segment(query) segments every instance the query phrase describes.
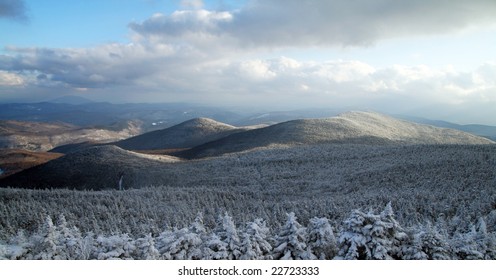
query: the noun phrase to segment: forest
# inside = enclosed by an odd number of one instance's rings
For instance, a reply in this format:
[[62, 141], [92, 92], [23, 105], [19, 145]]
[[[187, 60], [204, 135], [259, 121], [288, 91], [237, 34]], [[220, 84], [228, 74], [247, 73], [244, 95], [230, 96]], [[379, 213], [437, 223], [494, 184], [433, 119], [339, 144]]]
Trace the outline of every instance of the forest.
[[10, 259], [101, 259], [118, 258], [141, 259], [429, 259], [495, 259], [496, 213], [496, 147], [492, 145], [425, 145], [379, 146], [324, 144], [292, 147], [278, 146], [225, 156], [169, 165], [163, 173], [171, 178], [166, 185], [145, 185], [139, 189], [92, 191], [61, 189], [36, 190], [7, 188], [0, 189], [0, 257]]

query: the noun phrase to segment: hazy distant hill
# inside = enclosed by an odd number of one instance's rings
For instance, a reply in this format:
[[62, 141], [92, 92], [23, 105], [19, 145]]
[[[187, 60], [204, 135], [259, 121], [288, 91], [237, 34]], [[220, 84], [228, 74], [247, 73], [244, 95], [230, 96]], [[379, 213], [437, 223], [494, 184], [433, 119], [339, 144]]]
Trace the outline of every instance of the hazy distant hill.
[[69, 154], [10, 176], [1, 181], [1, 186], [13, 186], [25, 188], [49, 188], [102, 189], [111, 187], [117, 189], [121, 176], [123, 177], [122, 184], [124, 188], [141, 186], [141, 184], [148, 185], [155, 183], [151, 178], [161, 178], [160, 182], [166, 182], [173, 179], [175, 176], [163, 168], [165, 163], [169, 163], [179, 161], [179, 159], [168, 156], [146, 155], [127, 151], [115, 146], [109, 145], [104, 146], [92, 147]]
[[474, 124], [462, 125], [454, 123], [444, 121], [440, 120], [434, 120], [417, 117], [405, 116], [397, 116], [399, 118], [411, 121], [422, 124], [426, 124], [446, 128], [450, 128], [458, 130], [463, 131], [476, 135], [488, 138], [496, 142], [496, 126], [482, 125], [478, 124]]
[[206, 118], [195, 118], [169, 128], [153, 131], [114, 143], [115, 145], [128, 150], [144, 150], [165, 149], [188, 148], [192, 147], [211, 141], [216, 140], [234, 133], [246, 130]]
[[187, 158], [197, 158], [222, 155], [222, 154], [243, 151], [259, 147], [264, 147], [275, 144], [291, 145], [298, 144], [333, 143], [378, 144], [486, 144], [495, 143], [487, 139], [456, 130], [417, 124], [400, 120], [381, 114], [369, 112], [348, 112], [332, 118], [295, 120], [277, 124], [263, 128], [239, 133], [208, 143], [180, 153], [178, 155]]
[[61, 121], [79, 126], [106, 126], [118, 122], [132, 120], [140, 120], [143, 122], [142, 127], [143, 131], [148, 131], [166, 128], [197, 117], [206, 117], [215, 119], [224, 122], [233, 122], [241, 117], [237, 114], [224, 109], [215, 108], [183, 103], [136, 103], [116, 104], [105, 102], [86, 102], [83, 100], [73, 100], [73, 98], [61, 98], [51, 102], [29, 103], [16, 103], [0, 104], [0, 120], [11, 120], [45, 122], [54, 122]]
[[70, 104], [75, 105], [79, 105], [91, 103], [95, 103], [95, 102], [89, 99], [83, 97], [67, 95], [68, 96], [64, 96], [49, 100], [48, 102], [55, 103]]
[[127, 138], [136, 135], [140, 133], [140, 124], [135, 121], [114, 124], [106, 127], [91, 127], [81, 128], [74, 125], [63, 123], [50, 123], [38, 122], [16, 121], [4, 121], [0, 120], [0, 148], [17, 149], [21, 149], [33, 151], [47, 151], [52, 149], [57, 146], [71, 143], [75, 143], [87, 141], [104, 142], [109, 142]]

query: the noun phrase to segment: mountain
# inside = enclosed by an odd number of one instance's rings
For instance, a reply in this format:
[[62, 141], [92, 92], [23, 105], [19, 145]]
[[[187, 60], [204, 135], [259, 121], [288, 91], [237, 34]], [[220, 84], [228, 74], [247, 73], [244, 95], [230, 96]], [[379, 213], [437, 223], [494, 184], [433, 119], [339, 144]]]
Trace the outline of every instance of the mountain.
[[89, 99], [83, 97], [68, 95], [60, 97], [48, 101], [48, 102], [55, 103], [67, 104], [78, 105], [86, 104], [91, 103], [95, 103], [95, 102]]
[[147, 150], [168, 149], [189, 148], [212, 141], [219, 139], [234, 133], [247, 130], [242, 128], [237, 128], [233, 126], [206, 118], [196, 118], [165, 129], [157, 130], [133, 137], [113, 143], [115, 145], [128, 150]]
[[495, 142], [488, 139], [456, 130], [418, 124], [397, 119], [382, 114], [370, 112], [347, 112], [331, 118], [319, 119], [304, 119], [285, 122], [262, 128], [234, 134], [221, 139], [204, 144], [188, 150], [177, 153], [177, 156], [191, 159], [222, 155], [227, 153], [238, 152], [273, 145], [286, 145], [330, 143], [379, 144], [490, 144]]
[[166, 128], [197, 117], [206, 117], [215, 119], [224, 122], [232, 122], [241, 118], [238, 114], [224, 109], [194, 105], [185, 103], [134, 103], [116, 104], [105, 102], [95, 102], [91, 103], [74, 101], [69, 100], [69, 104], [59, 102], [67, 102], [65, 98], [51, 102], [29, 103], [14, 103], [0, 104], [0, 120], [10, 120], [44, 122], [60, 122], [69, 123], [78, 126], [107, 126], [120, 121], [139, 120], [143, 122], [142, 127], [142, 131], [149, 131]]
[[6, 177], [13, 174], [32, 167], [38, 165], [45, 163], [49, 161], [63, 156], [63, 154], [56, 153], [38, 152], [33, 152], [24, 150], [12, 149], [0, 149], [0, 178]]
[[444, 121], [440, 120], [434, 120], [423, 118], [409, 116], [399, 115], [396, 117], [418, 123], [431, 125], [439, 127], [448, 128], [464, 131], [469, 133], [483, 137], [496, 141], [496, 126], [482, 125], [478, 124], [474, 124], [462, 125], [454, 123]]
[[127, 151], [112, 145], [92, 147], [68, 154], [40, 165], [27, 169], [22, 172], [14, 174], [0, 181], [0, 186], [5, 187], [9, 186], [23, 188], [52, 188], [97, 189], [95, 190], [111, 187], [118, 188], [120, 179], [122, 175], [122, 184], [124, 188], [136, 187], [158, 183], [153, 180], [159, 178], [161, 183], [167, 182], [173, 179], [175, 175], [167, 171], [164, 165], [179, 161], [179, 159], [168, 156], [146, 155]]
[[[177, 156], [188, 159], [212, 157], [259, 148], [289, 147], [295, 149], [284, 149], [287, 155], [301, 148], [312, 149], [311, 144], [327, 144], [337, 151], [344, 150], [353, 151], [355, 146], [365, 150], [373, 146], [372, 152], [379, 146], [386, 148], [401, 149], [401, 145], [411, 146], [418, 145], [429, 147], [454, 144], [466, 145], [495, 144], [493, 141], [456, 130], [418, 124], [397, 119], [381, 114], [369, 112], [349, 112], [332, 118], [295, 120], [264, 127], [233, 133], [237, 128], [208, 119], [193, 119], [171, 128], [146, 135], [135, 143], [127, 142], [131, 148], [136, 149], [139, 143], [148, 141], [142, 148], [149, 148], [158, 145], [162, 148], [194, 145], [197, 141], [201, 142], [210, 137], [218, 137], [226, 132], [230, 135], [176, 153]], [[103, 145], [86, 148], [82, 144], [78, 150], [61, 157], [12, 175], [0, 180], [0, 187], [92, 189], [98, 190], [107, 188], [114, 189], [118, 188], [120, 179], [124, 188], [136, 188], [153, 185], [167, 185], [182, 184], [190, 180], [199, 180], [195, 183], [200, 185], [203, 179], [212, 175], [208, 171], [201, 171], [198, 166], [230, 169], [232, 164], [241, 165], [234, 157], [216, 158], [200, 161], [195, 160], [187, 161], [175, 157], [159, 155], [150, 155], [128, 151], [114, 145]], [[277, 149], [272, 153], [258, 153], [258, 156], [269, 157], [277, 161]], [[228, 171], [224, 177], [210, 178], [224, 184], [230, 175]], [[219, 163], [227, 160], [232, 162], [224, 166]], [[262, 172], [255, 165], [252, 172]], [[319, 149], [326, 149], [326, 145], [319, 145]]]
[[75, 143], [87, 141], [104, 142], [110, 142], [130, 137], [139, 134], [140, 130], [140, 122], [132, 121], [118, 123], [105, 127], [80, 127], [73, 125], [59, 122], [54, 123], [19, 121], [4, 121], [0, 120], [0, 148], [9, 149], [21, 149], [33, 151], [47, 151], [52, 149], [57, 146], [71, 143]]

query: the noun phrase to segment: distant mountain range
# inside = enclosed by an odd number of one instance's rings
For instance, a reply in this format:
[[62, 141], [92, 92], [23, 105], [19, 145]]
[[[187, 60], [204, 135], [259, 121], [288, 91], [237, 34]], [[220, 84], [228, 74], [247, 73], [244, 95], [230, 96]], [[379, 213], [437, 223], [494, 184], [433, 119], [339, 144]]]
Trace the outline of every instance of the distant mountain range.
[[262, 128], [234, 134], [218, 140], [204, 144], [177, 154], [179, 156], [187, 158], [198, 158], [222, 155], [227, 153], [238, 152], [273, 145], [284, 145], [330, 143], [347, 143], [373, 145], [378, 144], [486, 144], [495, 143], [488, 139], [452, 129], [440, 128], [400, 120], [381, 114], [369, 112], [348, 112], [332, 118], [316, 119], [306, 119], [289, 121]]
[[[140, 103], [115, 104], [104, 102], [95, 102], [78, 96], [66, 96], [46, 102], [34, 103], [18, 103], [0, 104], [0, 120], [9, 120], [43, 122], [62, 122], [80, 127], [105, 127], [131, 120], [141, 121], [141, 132], [147, 132], [167, 128], [191, 119], [203, 117], [213, 119], [236, 126], [242, 126], [264, 124], [270, 125], [291, 120], [311, 118], [322, 118], [331, 117], [350, 110], [346, 109], [319, 108], [304, 110], [274, 111], [264, 111], [252, 112], [202, 106], [185, 103], [160, 103], [154, 104]], [[443, 121], [431, 120], [412, 116], [396, 115], [395, 117], [419, 123], [460, 130], [496, 140], [496, 126], [478, 125], [460, 125]]]
[[438, 127], [449, 128], [467, 132], [473, 134], [491, 139], [491, 140], [496, 141], [496, 126], [482, 125], [478, 124], [474, 124], [462, 125], [454, 123], [444, 121], [440, 120], [433, 120], [424, 118], [408, 116], [398, 115], [394, 117], [415, 122], [417, 123], [430, 125]]
[[376, 146], [419, 145], [449, 145], [453, 144], [468, 145], [496, 144], [488, 139], [457, 130], [418, 124], [393, 118], [386, 115], [369, 112], [348, 112], [332, 118], [295, 120], [264, 127], [247, 129], [238, 128], [212, 120], [204, 118], [190, 120], [171, 128], [145, 134], [116, 143], [133, 150], [158, 148], [163, 149], [186, 148], [198, 144], [190, 149], [182, 150], [173, 154], [178, 157], [159, 155], [151, 155], [127, 151], [114, 145], [80, 147], [67, 155], [8, 177], [0, 182], [0, 186], [31, 187], [35, 188], [58, 187], [83, 189], [88, 188], [115, 188], [121, 176], [126, 176], [126, 188], [154, 184], [169, 184], [179, 179], [170, 166], [177, 164], [188, 164], [192, 162], [182, 159], [194, 159], [220, 156], [232, 153], [245, 152], [255, 149], [269, 149], [282, 146], [287, 148], [319, 144], [358, 145]]

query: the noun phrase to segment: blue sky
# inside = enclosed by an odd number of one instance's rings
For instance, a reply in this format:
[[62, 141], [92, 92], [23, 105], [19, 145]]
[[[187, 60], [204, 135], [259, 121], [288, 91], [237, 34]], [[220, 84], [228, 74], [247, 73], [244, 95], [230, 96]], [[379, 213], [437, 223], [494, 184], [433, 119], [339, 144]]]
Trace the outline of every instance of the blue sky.
[[190, 102], [232, 107], [243, 106], [278, 110], [309, 108], [350, 108], [358, 110], [375, 110], [387, 113], [402, 113], [449, 120], [461, 123], [479, 123], [496, 124], [496, 35], [496, 0], [448, 1], [339, 0], [317, 1], [280, 0], [212, 1], [190, 0], [0, 0], [0, 102], [34, 102], [66, 95], [80, 95], [98, 101], [125, 102]]

